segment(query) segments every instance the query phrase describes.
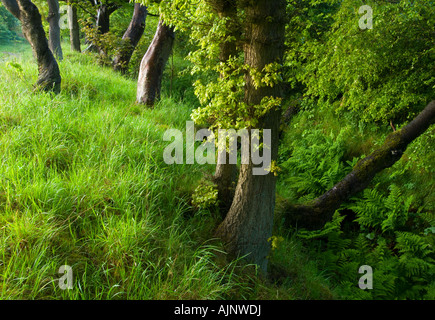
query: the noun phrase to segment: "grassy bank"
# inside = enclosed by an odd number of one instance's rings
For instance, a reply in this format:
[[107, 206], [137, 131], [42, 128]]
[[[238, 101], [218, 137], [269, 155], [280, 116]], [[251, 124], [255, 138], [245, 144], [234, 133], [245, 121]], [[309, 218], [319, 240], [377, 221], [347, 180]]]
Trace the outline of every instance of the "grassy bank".
[[[299, 288], [292, 291], [257, 276], [255, 268], [237, 262], [228, 262], [220, 244], [212, 238], [212, 230], [218, 221], [217, 213], [207, 210], [199, 210], [191, 206], [191, 196], [202, 176], [212, 173], [213, 167], [194, 165], [166, 165], [163, 160], [163, 151], [167, 143], [161, 138], [168, 127], [183, 130], [194, 105], [174, 97], [164, 96], [160, 103], [152, 110], [134, 104], [136, 81], [127, 79], [95, 64], [91, 57], [66, 51], [65, 58], [60, 64], [63, 80], [61, 94], [56, 96], [31, 91], [37, 76], [36, 66], [28, 49], [0, 64], [0, 85], [2, 89], [0, 103], [0, 251], [1, 299], [191, 299], [298, 298], [298, 294], [309, 296], [311, 292], [298, 282]], [[57, 272], [62, 265], [72, 266], [74, 278], [73, 290], [60, 290], [58, 279], [63, 275]], [[13, 50], [9, 46], [0, 51]], [[293, 256], [297, 256], [299, 251], [293, 251]]]

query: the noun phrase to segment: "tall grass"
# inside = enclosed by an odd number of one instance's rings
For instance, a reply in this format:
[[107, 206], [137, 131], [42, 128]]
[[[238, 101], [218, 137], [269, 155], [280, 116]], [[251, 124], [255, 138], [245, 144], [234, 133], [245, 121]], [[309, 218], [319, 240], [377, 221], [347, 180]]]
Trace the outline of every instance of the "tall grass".
[[[197, 107], [186, 79], [170, 84], [167, 76], [161, 101], [152, 110], [135, 104], [136, 82], [95, 64], [91, 56], [69, 52], [66, 48], [60, 67], [62, 75], [62, 92], [57, 96], [32, 90], [37, 77], [37, 69], [29, 50], [21, 54], [21, 58], [8, 59], [0, 64], [0, 236], [0, 299], [289, 299], [320, 296], [305, 286], [322, 287], [313, 266], [308, 274], [302, 264], [295, 274], [280, 266], [291, 259], [305, 264], [307, 256], [296, 245], [289, 256], [284, 246], [271, 257], [275, 275], [283, 270], [276, 282], [258, 275], [256, 268], [239, 260], [229, 261], [219, 242], [213, 238], [213, 230], [221, 220], [218, 213], [191, 207], [191, 196], [203, 176], [213, 173], [213, 165], [166, 165], [163, 160], [163, 151], [167, 144], [161, 137], [167, 128], [184, 129], [192, 109]], [[59, 267], [69, 264], [73, 271], [73, 289], [61, 290]], [[296, 281], [280, 281], [290, 276]], [[290, 289], [296, 282], [299, 289]]]
[[[172, 298], [213, 299], [227, 297], [235, 287], [249, 290], [249, 286], [240, 282], [234, 273], [235, 263], [217, 265], [215, 256], [224, 254], [217, 242], [202, 243], [203, 239], [193, 238], [202, 224], [190, 224], [188, 217], [194, 215], [189, 203], [189, 195], [207, 168], [196, 166], [167, 166], [163, 160], [163, 131], [170, 127], [183, 128], [192, 107], [166, 97], [152, 110], [135, 105], [135, 83], [93, 63], [86, 55], [67, 53], [66, 58], [60, 65], [62, 72], [62, 93], [56, 96], [32, 91], [32, 84], [36, 78], [36, 67], [32, 59], [15, 59], [1, 64], [0, 139], [0, 299], [163, 299]], [[72, 290], [61, 290], [58, 284], [60, 265], [72, 266], [74, 283]]]

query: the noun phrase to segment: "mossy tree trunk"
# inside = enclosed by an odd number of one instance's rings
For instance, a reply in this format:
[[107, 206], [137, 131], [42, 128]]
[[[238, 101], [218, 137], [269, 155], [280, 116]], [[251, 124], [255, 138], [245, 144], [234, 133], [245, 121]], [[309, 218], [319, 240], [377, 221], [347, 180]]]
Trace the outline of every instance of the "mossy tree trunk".
[[390, 167], [400, 159], [405, 151], [408, 145], [426, 131], [431, 124], [435, 123], [435, 99], [424, 108], [420, 114], [407, 125], [401, 129], [390, 134], [386, 139], [382, 146], [363, 159], [359, 161], [348, 175], [331, 189], [310, 203], [303, 205], [297, 205], [287, 204], [285, 207], [285, 217], [287, 225], [295, 225], [312, 229], [316, 229], [320, 228], [329, 220], [342, 203], [346, 201], [353, 196], [367, 188], [375, 175], [385, 169]]
[[[275, 200], [276, 178], [272, 172], [265, 175], [254, 175], [252, 170], [255, 166], [250, 158], [250, 163], [241, 165], [239, 177], [231, 207], [226, 217], [217, 230], [216, 234], [222, 240], [229, 255], [234, 257], [245, 256], [246, 260], [259, 266], [262, 271], [267, 272], [267, 259], [270, 249], [269, 239], [272, 235]], [[244, 2], [243, 9], [246, 15], [246, 42], [244, 47], [245, 63], [255, 70], [262, 70], [266, 65], [277, 62], [281, 64], [284, 51], [285, 17], [285, 0], [260, 0], [256, 1]], [[254, 81], [248, 72], [245, 82], [245, 101], [248, 106], [260, 105], [263, 97], [281, 97], [281, 89], [279, 85], [272, 87], [256, 87]], [[278, 140], [280, 113], [277, 107], [265, 114], [259, 122], [259, 128], [270, 129], [272, 135], [270, 148], [272, 161], [277, 160], [278, 146]]]

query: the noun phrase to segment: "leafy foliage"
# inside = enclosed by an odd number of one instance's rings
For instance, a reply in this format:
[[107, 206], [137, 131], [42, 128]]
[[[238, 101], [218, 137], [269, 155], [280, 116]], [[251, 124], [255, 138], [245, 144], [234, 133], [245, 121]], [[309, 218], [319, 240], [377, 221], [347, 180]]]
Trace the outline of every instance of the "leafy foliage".
[[16, 40], [18, 37], [16, 33], [19, 25], [19, 21], [4, 7], [0, 4], [0, 43], [12, 40]]
[[81, 20], [80, 21], [82, 25], [82, 30], [85, 34], [90, 43], [91, 43], [98, 48], [98, 52], [99, 62], [103, 65], [111, 65], [112, 60], [115, 55], [119, 52], [123, 52], [128, 51], [132, 44], [127, 40], [122, 39], [120, 36], [110, 31], [103, 34], [99, 32], [97, 27], [93, 26], [89, 17], [87, 21]]
[[[321, 7], [317, 6], [317, 10], [311, 9], [307, 15], [307, 20], [303, 25], [303, 32], [288, 52], [287, 66], [292, 71], [288, 74], [302, 83], [307, 89], [306, 94], [314, 96], [339, 111], [349, 110], [365, 121], [393, 121], [402, 123], [414, 115], [433, 98], [435, 79], [433, 71], [434, 52], [435, 12], [434, 5], [425, 0], [402, 0], [397, 2], [383, 1], [367, 1], [363, 4], [370, 5], [373, 9], [373, 29], [360, 30], [358, 9], [361, 5], [361, 1], [353, 0], [344, 1], [329, 1]], [[331, 28], [315, 28], [320, 21], [330, 22]]]
[[207, 209], [212, 207], [216, 207], [218, 203], [218, 193], [217, 186], [206, 181], [201, 182], [196, 188], [194, 193], [192, 196], [192, 204], [197, 207], [201, 209]]

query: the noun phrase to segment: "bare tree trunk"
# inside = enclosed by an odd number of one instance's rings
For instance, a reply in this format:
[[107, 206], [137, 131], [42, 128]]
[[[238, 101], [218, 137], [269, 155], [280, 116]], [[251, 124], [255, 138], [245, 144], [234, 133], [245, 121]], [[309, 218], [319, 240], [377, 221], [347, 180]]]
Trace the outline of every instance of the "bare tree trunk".
[[70, 33], [70, 39], [71, 49], [72, 51], [81, 52], [80, 37], [80, 29], [78, 21], [77, 13], [77, 9], [75, 5], [68, 5], [68, 18]]
[[113, 11], [110, 10], [109, 6], [105, 4], [101, 4], [97, 9], [96, 26], [101, 34], [104, 34], [110, 31], [110, 16]]
[[385, 169], [390, 167], [400, 159], [409, 144], [427, 130], [428, 127], [435, 122], [435, 100], [432, 100], [418, 116], [407, 125], [400, 130], [395, 131], [388, 136], [382, 146], [357, 163], [351, 172], [331, 189], [321, 196], [306, 205], [297, 205], [287, 204], [285, 210], [286, 225], [296, 225], [309, 228], [320, 228], [329, 220], [342, 203], [346, 201], [351, 197], [364, 190], [370, 183], [377, 173]]
[[138, 3], [134, 3], [134, 10], [132, 19], [127, 29], [122, 38], [122, 39], [130, 42], [128, 48], [123, 48], [113, 60], [113, 67], [115, 71], [119, 71], [124, 74], [127, 70], [132, 55], [144, 32], [146, 19], [147, 15], [147, 7], [142, 5]]
[[[273, 173], [265, 175], [253, 175], [254, 166], [251, 159], [249, 164], [242, 164], [234, 197], [231, 207], [225, 219], [217, 230], [217, 236], [223, 240], [227, 251], [231, 256], [246, 256], [247, 260], [258, 265], [263, 272], [267, 272], [267, 259], [270, 249], [268, 240], [272, 235], [275, 200], [276, 179]], [[264, 66], [271, 63], [282, 61], [284, 51], [285, 17], [285, 0], [259, 0], [246, 3], [245, 11], [246, 15], [246, 26], [245, 61], [252, 69], [263, 70]], [[250, 106], [259, 105], [264, 97], [268, 96], [277, 97], [281, 96], [280, 86], [256, 88], [253, 79], [247, 73], [245, 89], [245, 102]], [[277, 160], [280, 111], [276, 108], [266, 114], [259, 124], [260, 128], [271, 130], [271, 161]]]
[[52, 52], [60, 62], [63, 58], [63, 55], [61, 45], [60, 28], [59, 21], [60, 17], [59, 8], [59, 4], [58, 0], [47, 0], [49, 9], [47, 20], [49, 24], [49, 47]]
[[160, 98], [161, 86], [164, 68], [172, 51], [175, 35], [173, 27], [168, 26], [161, 20], [160, 20], [154, 37], [148, 49], [141, 62], [137, 90], [137, 103], [145, 104], [152, 107], [156, 100]]
[[2, 0], [2, 2], [9, 11], [21, 21], [22, 29], [24, 35], [31, 45], [35, 57], [37, 61], [39, 74], [36, 85], [37, 89], [59, 93], [61, 88], [61, 78], [58, 65], [49, 47], [45, 32], [42, 25], [41, 16], [37, 7], [29, 0]]
[[[119, 8], [118, 7], [118, 6], [114, 4], [108, 4], [102, 3], [98, 6], [97, 10], [96, 21], [96, 27], [98, 31], [98, 34], [102, 35], [110, 31], [110, 15]], [[104, 55], [105, 55], [104, 51], [95, 44], [91, 43], [86, 49], [86, 51], [99, 52]]]

